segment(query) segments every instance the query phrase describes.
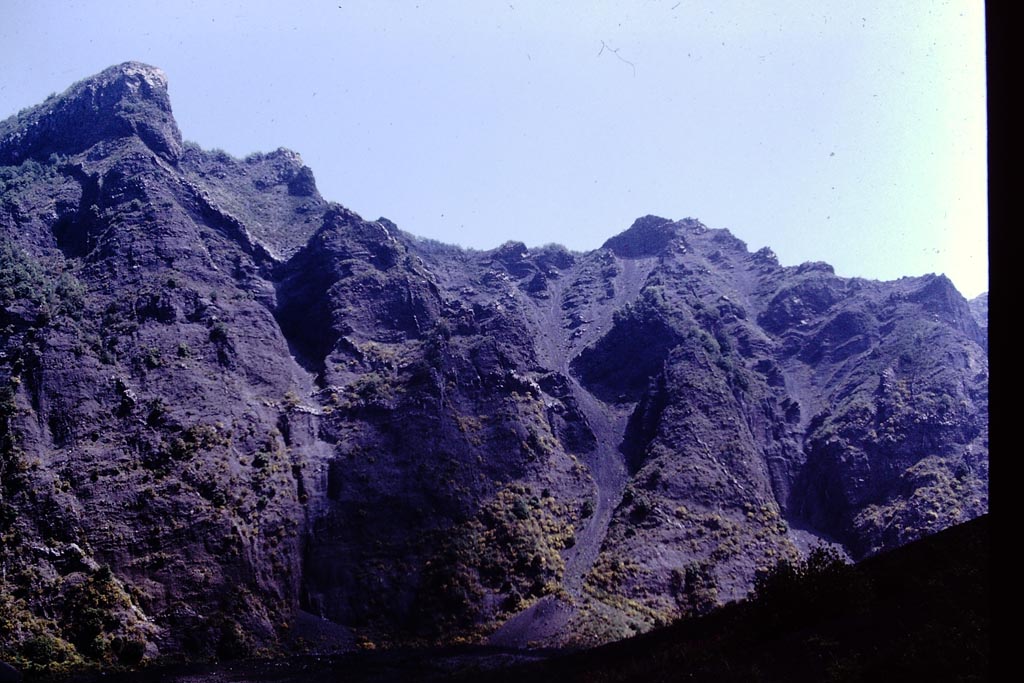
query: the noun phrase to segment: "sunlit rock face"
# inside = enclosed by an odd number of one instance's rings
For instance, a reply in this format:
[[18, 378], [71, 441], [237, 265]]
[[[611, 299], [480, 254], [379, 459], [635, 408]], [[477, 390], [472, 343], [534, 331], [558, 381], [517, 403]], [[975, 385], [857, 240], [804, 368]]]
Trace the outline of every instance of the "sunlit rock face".
[[15, 662], [132, 662], [161, 655], [235, 657], [292, 647], [312, 622], [340, 647], [414, 643], [591, 644], [619, 638], [747, 594], [757, 573], [825, 538], [858, 559], [982, 514], [988, 507], [987, 310], [966, 302], [942, 275], [881, 282], [837, 277], [826, 263], [783, 268], [768, 248], [751, 254], [741, 240], [695, 221], [645, 216], [600, 249], [583, 253], [510, 241], [491, 251], [468, 251], [413, 237], [384, 218], [370, 221], [319, 196], [311, 171], [288, 149], [238, 159], [180, 141], [162, 71], [130, 62], [107, 70], [0, 124], [0, 613], [11, 627], [0, 654]]

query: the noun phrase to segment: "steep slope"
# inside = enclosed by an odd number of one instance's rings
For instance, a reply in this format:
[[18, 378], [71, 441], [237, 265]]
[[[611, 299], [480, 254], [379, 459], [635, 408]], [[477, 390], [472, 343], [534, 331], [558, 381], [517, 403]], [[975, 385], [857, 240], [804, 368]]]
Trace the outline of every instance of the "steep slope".
[[[4, 169], [2, 219], [4, 297], [2, 319], [4, 412], [3, 482], [5, 607], [14, 620], [12, 642], [29, 642], [44, 655], [74, 660], [66, 639], [85, 657], [137, 659], [162, 647], [205, 655], [216, 651], [238, 655], [274, 637], [279, 625], [292, 619], [301, 574], [299, 536], [304, 518], [298, 488], [308, 454], [299, 462], [283, 435], [286, 396], [309, 394], [309, 376], [293, 361], [274, 317], [273, 258], [240, 221], [219, 206], [194, 172], [170, 115], [162, 73], [145, 65], [127, 64], [109, 70], [27, 115], [28, 123], [0, 141], [6, 159], [26, 159]], [[105, 122], [126, 115], [133, 126]], [[94, 614], [81, 607], [94, 602]]]
[[[658, 345], [643, 334], [644, 327], [671, 327], [676, 344], [634, 411], [624, 445], [634, 473], [589, 583], [604, 619], [618, 636], [662, 622], [680, 610], [702, 612], [715, 602], [743, 596], [757, 573], [818, 538], [840, 541], [856, 559], [987, 511], [987, 360], [965, 303], [945, 278], [924, 277], [883, 284], [837, 278], [824, 263], [781, 269], [768, 249], [752, 254], [728, 233], [685, 222], [677, 225], [676, 259], [665, 259], [641, 301], [620, 318], [623, 335], [646, 352]], [[603, 620], [588, 615], [572, 631], [582, 632]], [[605, 368], [616, 360], [608, 356], [596, 365]]]
[[310, 170], [287, 149], [239, 160], [180, 141], [161, 71], [129, 62], [73, 86], [67, 92], [0, 124], [0, 414], [1, 621], [7, 655], [42, 666], [137, 660], [160, 653], [226, 657], [283, 647], [320, 618], [342, 625], [338, 646], [481, 641], [518, 646], [592, 644], [622, 637], [746, 594], [759, 572], [828, 538], [859, 559], [987, 511], [987, 359], [984, 334], [961, 295], [940, 275], [883, 283], [837, 277], [825, 263], [783, 268], [767, 248], [754, 253], [725, 230], [649, 216], [588, 254], [510, 242], [490, 251], [468, 251], [413, 237], [383, 218], [371, 222], [319, 196]]
[[828, 554], [816, 553], [791, 572], [779, 571], [745, 602], [724, 606], [707, 615], [691, 618], [634, 638], [583, 651], [560, 654], [549, 651], [515, 652], [493, 648], [449, 648], [439, 651], [364, 652], [335, 656], [310, 656], [224, 665], [157, 668], [118, 676], [95, 675], [81, 681], [192, 683], [232, 680], [319, 683], [335, 682], [339, 671], [351, 682], [394, 680], [423, 683], [486, 681], [706, 681], [846, 681], [887, 680], [895, 676], [908, 680], [974, 681], [991, 679], [991, 521], [984, 516], [855, 565], [840, 565]]
[[[847, 681], [886, 680], [896, 676], [909, 680], [987, 681], [991, 657], [990, 519], [982, 517], [874, 558], [855, 567], [824, 567], [804, 579], [790, 578], [775, 595], [723, 608], [705, 617], [688, 620], [633, 639], [550, 660], [488, 672], [487, 681], [630, 681], [647, 680], [670, 681]], [[409, 675], [408, 680], [480, 681], [481, 676], [471, 672], [442, 679], [426, 667], [421, 680]], [[305, 680], [319, 681], [315, 667]]]
[[978, 296], [968, 302], [972, 313], [980, 329], [987, 335], [989, 308], [989, 296], [987, 291]]

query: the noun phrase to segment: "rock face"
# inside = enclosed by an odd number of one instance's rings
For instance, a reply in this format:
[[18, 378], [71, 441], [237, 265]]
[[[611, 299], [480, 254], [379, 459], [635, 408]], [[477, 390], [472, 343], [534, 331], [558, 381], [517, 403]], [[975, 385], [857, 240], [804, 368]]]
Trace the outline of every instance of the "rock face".
[[310, 170], [289, 150], [237, 159], [180, 142], [161, 71], [130, 62], [108, 70], [0, 124], [0, 624], [0, 656], [24, 667], [72, 666], [83, 659], [131, 663], [162, 654], [231, 657], [287, 646], [296, 627], [318, 616], [348, 628], [348, 639], [363, 645], [487, 640], [501, 644], [590, 644], [626, 636], [746, 594], [758, 572], [824, 538], [841, 543], [855, 560], [982, 514], [988, 507], [987, 356], [984, 333], [968, 304], [942, 275], [884, 283], [837, 277], [826, 263], [782, 268], [768, 248], [751, 254], [738, 238], [695, 221], [645, 217], [594, 252], [510, 243], [488, 252], [468, 251], [413, 237], [383, 218], [371, 222], [319, 196]]
[[136, 62], [129, 62], [108, 69], [94, 77], [78, 83], [59, 97], [53, 97], [43, 104], [0, 124], [0, 164], [16, 165], [28, 159], [43, 160], [52, 154], [78, 154], [98, 145], [133, 136], [167, 161], [175, 161], [181, 153], [181, 135], [173, 118], [167, 91], [167, 78], [161, 70]]
[[987, 335], [988, 324], [989, 294], [986, 292], [969, 301], [970, 310], [983, 333]]

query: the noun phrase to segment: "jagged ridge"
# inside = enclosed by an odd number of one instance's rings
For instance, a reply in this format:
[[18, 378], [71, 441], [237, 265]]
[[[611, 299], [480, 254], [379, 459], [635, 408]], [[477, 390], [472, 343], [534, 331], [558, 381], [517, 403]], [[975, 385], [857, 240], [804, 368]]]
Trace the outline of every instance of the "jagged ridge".
[[[5, 618], [16, 627], [5, 654], [29, 662], [41, 638], [65, 660], [132, 661], [165, 653], [229, 657], [287, 645], [296, 626], [324, 617], [346, 627], [332, 645], [446, 642], [467, 638], [509, 644], [587, 644], [619, 638], [746, 593], [757, 572], [823, 538], [837, 539], [856, 558], [895, 546], [987, 511], [987, 360], [984, 335], [967, 304], [943, 276], [882, 283], [837, 277], [825, 263], [783, 268], [767, 248], [752, 254], [729, 232], [649, 215], [588, 254], [511, 242], [488, 252], [465, 251], [412, 237], [383, 218], [371, 222], [319, 196], [309, 169], [287, 149], [242, 160], [181, 144], [159, 70], [129, 62], [73, 86], [65, 94], [0, 124], [0, 297], [0, 384], [3, 388], [0, 510]], [[99, 606], [100, 622], [82, 620], [82, 601]]]

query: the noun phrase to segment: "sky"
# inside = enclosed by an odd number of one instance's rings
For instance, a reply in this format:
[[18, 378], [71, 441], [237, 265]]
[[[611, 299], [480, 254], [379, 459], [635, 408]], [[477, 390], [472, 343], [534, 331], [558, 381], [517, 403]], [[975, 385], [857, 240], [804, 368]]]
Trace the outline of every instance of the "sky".
[[698, 219], [711, 228], [727, 228], [753, 250], [770, 245], [784, 265], [827, 260], [840, 275], [884, 279], [935, 272], [947, 274], [968, 298], [988, 289], [984, 6], [980, 0], [706, 0], [653, 0], [570, 2], [551, 0], [333, 0], [296, 3], [222, 0], [0, 0], [0, 119], [113, 64], [138, 59], [167, 72], [172, 106], [184, 139], [240, 157], [284, 146], [298, 152], [314, 173], [321, 193], [370, 219], [385, 216], [412, 234], [483, 250], [513, 239], [534, 246], [556, 242], [576, 250], [594, 249], [644, 215]]

